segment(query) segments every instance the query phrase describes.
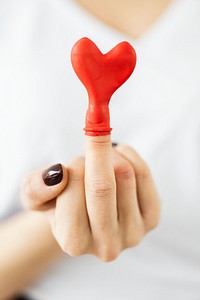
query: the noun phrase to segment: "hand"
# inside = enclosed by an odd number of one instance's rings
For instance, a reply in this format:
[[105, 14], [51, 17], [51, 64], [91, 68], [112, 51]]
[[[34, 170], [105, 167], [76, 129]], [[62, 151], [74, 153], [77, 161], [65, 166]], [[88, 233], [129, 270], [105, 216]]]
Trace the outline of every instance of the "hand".
[[22, 185], [22, 200], [25, 207], [42, 211], [48, 215], [53, 233], [63, 251], [73, 256], [79, 256], [87, 253], [95, 255], [104, 261], [110, 261], [116, 258], [122, 250], [135, 246], [141, 241], [144, 235], [158, 224], [160, 213], [160, 203], [150, 171], [147, 165], [133, 149], [127, 146], [120, 145], [114, 150], [111, 149], [111, 145], [110, 136], [104, 136], [94, 137], [86, 136], [86, 149], [85, 158], [76, 158], [68, 164], [67, 169], [63, 167], [63, 181], [57, 185], [49, 187], [45, 186], [41, 178], [41, 171], [37, 171], [31, 175], [27, 176]]

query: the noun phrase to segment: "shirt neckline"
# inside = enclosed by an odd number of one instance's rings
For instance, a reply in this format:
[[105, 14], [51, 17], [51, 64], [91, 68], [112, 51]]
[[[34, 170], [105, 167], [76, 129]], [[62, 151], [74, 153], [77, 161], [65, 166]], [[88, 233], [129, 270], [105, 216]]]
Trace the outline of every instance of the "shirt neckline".
[[[70, 0], [72, 6], [80, 12], [84, 17], [89, 19], [92, 20], [97, 28], [99, 27], [104, 28], [107, 33], [112, 35], [118, 39], [125, 40], [126, 40], [134, 44], [138, 44], [139, 45], [143, 43], [145, 43], [146, 44], [148, 40], [154, 40], [158, 38], [158, 36], [162, 36], [166, 31], [171, 29], [173, 26], [174, 22], [176, 22], [176, 13], [182, 0], [171, 0], [171, 1], [164, 12], [163, 12], [151, 26], [148, 30], [147, 29], [143, 35], [139, 38], [135, 39], [123, 32], [116, 29], [108, 24], [104, 23], [101, 19], [99, 19], [93, 15], [82, 6], [78, 3], [73, 0]], [[171, 22], [168, 21], [171, 20]]]

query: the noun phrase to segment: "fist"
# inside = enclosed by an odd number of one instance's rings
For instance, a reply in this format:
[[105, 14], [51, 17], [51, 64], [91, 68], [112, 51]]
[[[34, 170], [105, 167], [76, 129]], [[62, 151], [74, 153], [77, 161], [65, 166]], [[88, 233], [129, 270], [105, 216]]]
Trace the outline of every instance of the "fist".
[[113, 150], [111, 146], [110, 135], [94, 137], [85, 136], [86, 142], [85, 157], [76, 158], [67, 165], [67, 167], [61, 166], [62, 170], [62, 180], [54, 185], [47, 186], [42, 179], [42, 170], [36, 171], [26, 176], [21, 185], [21, 197], [23, 205], [26, 209], [39, 210], [46, 214], [50, 223], [55, 238], [64, 252], [72, 256], [79, 256], [85, 254], [92, 254], [104, 261], [113, 261], [124, 249], [136, 246], [142, 239], [147, 232], [156, 227], [159, 222], [160, 214], [160, 202], [151, 173], [147, 165], [133, 149], [127, 146], [119, 145]]

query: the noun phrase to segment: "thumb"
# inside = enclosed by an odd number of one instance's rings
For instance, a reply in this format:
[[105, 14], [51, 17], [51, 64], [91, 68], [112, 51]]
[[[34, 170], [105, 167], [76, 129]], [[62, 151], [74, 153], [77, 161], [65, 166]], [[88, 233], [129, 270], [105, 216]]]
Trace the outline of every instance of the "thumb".
[[62, 164], [57, 164], [52, 166], [45, 170], [43, 169], [36, 170], [27, 175], [22, 181], [21, 186], [20, 192], [21, 200], [22, 204], [25, 209], [36, 210], [40, 210], [40, 206], [51, 200], [55, 198], [63, 191], [67, 184], [68, 178], [68, 174], [67, 170]]

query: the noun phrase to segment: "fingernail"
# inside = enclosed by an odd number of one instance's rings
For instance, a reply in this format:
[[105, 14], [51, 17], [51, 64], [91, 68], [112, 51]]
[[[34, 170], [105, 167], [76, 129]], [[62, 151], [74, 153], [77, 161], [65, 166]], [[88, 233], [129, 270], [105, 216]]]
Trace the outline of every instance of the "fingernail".
[[57, 164], [52, 166], [43, 172], [42, 176], [44, 183], [48, 186], [52, 186], [58, 184], [62, 181], [63, 175], [63, 171], [62, 166], [61, 164]]
[[112, 148], [114, 148], [118, 146], [118, 143], [114, 142], [112, 142]]

